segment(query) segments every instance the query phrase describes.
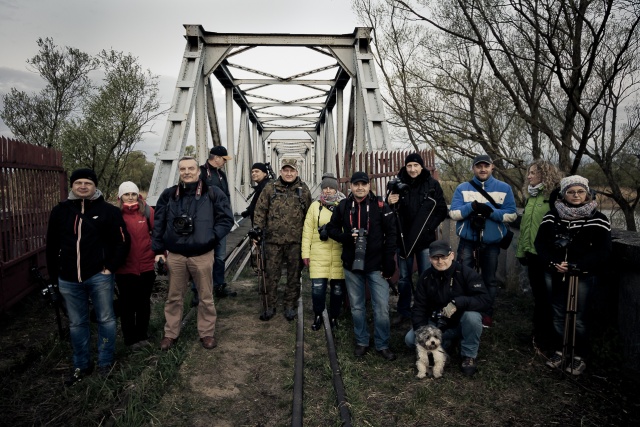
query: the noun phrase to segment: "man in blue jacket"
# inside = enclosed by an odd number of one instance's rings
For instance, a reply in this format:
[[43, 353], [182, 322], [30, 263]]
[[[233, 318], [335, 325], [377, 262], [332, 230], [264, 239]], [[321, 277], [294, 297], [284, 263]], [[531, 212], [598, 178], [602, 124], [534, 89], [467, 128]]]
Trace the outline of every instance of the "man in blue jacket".
[[489, 155], [479, 155], [474, 158], [472, 169], [475, 177], [470, 181], [460, 184], [456, 189], [452, 199], [449, 215], [451, 219], [456, 220], [456, 233], [460, 238], [457, 255], [459, 261], [464, 265], [481, 270], [480, 271], [491, 298], [491, 308], [484, 313], [482, 321], [485, 328], [493, 325], [493, 307], [497, 292], [496, 273], [501, 242], [507, 234], [508, 228], [506, 224], [515, 221], [517, 217], [515, 201], [512, 189], [508, 184], [493, 177], [494, 164]]

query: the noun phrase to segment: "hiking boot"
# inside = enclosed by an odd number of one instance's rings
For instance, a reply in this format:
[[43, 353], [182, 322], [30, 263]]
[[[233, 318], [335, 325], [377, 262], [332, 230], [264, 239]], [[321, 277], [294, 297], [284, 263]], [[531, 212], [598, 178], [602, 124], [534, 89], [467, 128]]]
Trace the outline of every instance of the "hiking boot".
[[387, 348], [388, 349], [377, 350], [377, 353], [387, 360], [388, 361], [392, 361], [396, 359], [396, 355], [390, 350]]
[[566, 372], [573, 375], [580, 375], [586, 368], [586, 364], [582, 358], [577, 356], [573, 358], [572, 362], [568, 364], [568, 365], [565, 369]]
[[263, 321], [269, 321], [275, 314], [275, 308], [269, 308], [271, 309], [267, 309], [262, 313], [260, 314], [259, 319]]
[[311, 327], [311, 328], [313, 331], [317, 331], [321, 329], [322, 328], [323, 320], [321, 316], [315, 316], [315, 319]]
[[491, 328], [493, 325], [493, 321], [492, 316], [487, 315], [483, 315], [482, 318], [482, 322], [483, 328]]
[[397, 314], [391, 321], [391, 326], [394, 327], [398, 327], [402, 325], [411, 321], [411, 317], [402, 315], [403, 314]]
[[368, 350], [368, 346], [355, 345], [354, 356], [357, 357], [362, 357], [366, 354]]
[[84, 369], [78, 368], [72, 369], [70, 374], [64, 381], [64, 385], [68, 387], [73, 385], [78, 382], [81, 382], [83, 378], [91, 374], [93, 370], [93, 366]]
[[547, 360], [546, 365], [547, 366], [551, 368], [558, 368], [562, 365], [563, 361], [562, 353], [558, 351], [557, 351]]
[[237, 292], [226, 289], [228, 284], [224, 283], [221, 285], [215, 286], [214, 289], [215, 296], [218, 298], [233, 297], [237, 296]]
[[166, 351], [173, 347], [177, 339], [178, 338], [174, 338], [166, 337], [166, 336], [161, 340], [160, 344], [160, 348], [162, 351]]
[[296, 311], [292, 308], [285, 308], [284, 313], [285, 318], [289, 321], [293, 321], [296, 317], [297, 315]]
[[476, 360], [475, 358], [468, 357], [464, 357], [461, 366], [462, 373], [466, 376], [470, 377], [474, 375], [477, 369], [477, 365]]

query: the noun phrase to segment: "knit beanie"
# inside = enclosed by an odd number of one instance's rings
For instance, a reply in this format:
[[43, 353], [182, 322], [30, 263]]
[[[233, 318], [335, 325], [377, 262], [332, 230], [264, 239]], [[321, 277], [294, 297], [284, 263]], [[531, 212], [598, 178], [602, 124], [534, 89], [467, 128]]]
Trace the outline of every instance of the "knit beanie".
[[70, 179], [70, 185], [73, 185], [74, 182], [79, 179], [86, 179], [90, 180], [94, 183], [97, 188], [98, 184], [98, 179], [96, 173], [92, 169], [86, 168], [77, 169], [72, 172]]
[[267, 170], [266, 164], [257, 162], [259, 163], [254, 163], [251, 168], [251, 170], [255, 169], [259, 169], [261, 171], [265, 173], [268, 173], [268, 168]]
[[417, 153], [412, 153], [407, 156], [405, 160], [405, 167], [408, 163], [413, 162], [418, 163], [424, 170], [425, 166], [422, 157]]
[[573, 186], [580, 186], [584, 188], [588, 192], [589, 190], [588, 179], [578, 175], [568, 176], [569, 177], [562, 178], [560, 182], [561, 192], [563, 196], [566, 194], [567, 189]]
[[324, 173], [322, 177], [321, 185], [321, 189], [328, 188], [326, 187], [331, 188], [336, 190], [337, 192], [338, 188], [338, 183], [337, 179], [333, 173]]
[[130, 181], [126, 181], [121, 184], [120, 184], [118, 192], [118, 198], [120, 198], [125, 194], [130, 193], [134, 193], [139, 194], [139, 189], [136, 184]]

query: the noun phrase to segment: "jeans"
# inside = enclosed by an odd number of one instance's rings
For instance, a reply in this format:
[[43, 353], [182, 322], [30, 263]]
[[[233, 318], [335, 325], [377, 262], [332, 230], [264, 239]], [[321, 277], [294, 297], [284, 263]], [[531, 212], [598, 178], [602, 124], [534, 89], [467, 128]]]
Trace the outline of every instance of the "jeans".
[[[545, 273], [545, 278], [547, 289], [552, 305], [553, 317], [553, 321], [555, 333], [554, 348], [559, 351], [562, 350], [569, 283], [570, 277], [568, 275], [564, 281], [562, 279], [563, 275], [557, 274]], [[596, 276], [579, 277], [577, 293], [575, 337], [575, 354], [583, 357], [587, 355], [589, 346], [588, 341], [588, 334], [586, 310], [590, 301], [591, 294], [594, 292], [596, 284]]]
[[[447, 329], [443, 331], [443, 341], [442, 345], [445, 350], [449, 352], [452, 347], [454, 341], [460, 340], [461, 352], [461, 357], [470, 357], [475, 359], [478, 353], [482, 331], [482, 315], [478, 312], [470, 311], [466, 311], [461, 316], [459, 324], [455, 327]], [[405, 342], [408, 347], [415, 348], [415, 333], [412, 328], [405, 336]], [[437, 325], [430, 323], [433, 327]]]
[[[493, 316], [493, 308], [497, 293], [497, 284], [496, 273], [498, 265], [498, 259], [500, 252], [499, 242], [494, 244], [482, 244], [479, 250], [479, 262], [480, 272], [490, 297], [490, 307], [485, 314]], [[477, 243], [464, 239], [460, 239], [457, 255], [458, 260], [464, 265], [476, 269], [476, 260], [474, 256], [474, 249]]]
[[376, 350], [383, 350], [389, 347], [390, 328], [389, 309], [389, 285], [379, 271], [356, 273], [345, 269], [345, 280], [351, 308], [351, 312], [354, 326], [354, 333], [357, 345], [368, 347], [370, 337], [366, 317], [366, 292], [365, 285], [368, 281], [374, 317], [374, 342]]
[[213, 276], [213, 284], [214, 288], [221, 286], [225, 283], [225, 268], [226, 246], [226, 236], [220, 239], [213, 249], [214, 253]]
[[70, 331], [70, 337], [73, 350], [73, 358], [74, 368], [87, 369], [91, 366], [90, 343], [90, 320], [89, 299], [91, 299], [96, 315], [98, 326], [98, 367], [109, 366], [113, 363], [116, 337], [116, 320], [113, 308], [114, 286], [114, 275], [99, 273], [80, 283], [66, 281], [59, 278], [59, 290], [65, 301], [69, 317]]
[[398, 261], [399, 275], [398, 290], [399, 296], [396, 309], [401, 316], [407, 317], [411, 317], [411, 304], [413, 284], [412, 280], [414, 261], [414, 257], [418, 266], [418, 274], [421, 274], [432, 265], [429, 260], [429, 249], [427, 248], [413, 254], [409, 257], [405, 259], [400, 257], [399, 251], [397, 259]]
[[[333, 319], [337, 318], [340, 314], [344, 298], [345, 280], [333, 279], [330, 282], [330, 298], [329, 317]], [[324, 310], [326, 305], [326, 293], [328, 278], [316, 278], [311, 280], [312, 284], [312, 302], [314, 314], [319, 317]]]

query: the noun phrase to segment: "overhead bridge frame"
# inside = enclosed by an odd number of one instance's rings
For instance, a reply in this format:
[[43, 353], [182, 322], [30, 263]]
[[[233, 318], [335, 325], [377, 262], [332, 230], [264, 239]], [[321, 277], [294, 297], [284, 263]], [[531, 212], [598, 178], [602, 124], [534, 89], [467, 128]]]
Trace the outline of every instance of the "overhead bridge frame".
[[[311, 187], [318, 186], [323, 172], [333, 172], [341, 176], [350, 176], [350, 158], [361, 153], [387, 149], [389, 141], [382, 100], [370, 45], [370, 28], [355, 28], [352, 34], [332, 35], [292, 34], [251, 34], [206, 32], [201, 25], [185, 25], [187, 41], [147, 200], [154, 206], [162, 190], [178, 182], [178, 161], [183, 155], [190, 136], [190, 127], [195, 116], [195, 145], [198, 162], [202, 164], [208, 157], [210, 135], [212, 145], [225, 145], [233, 159], [227, 163], [232, 208], [236, 214], [245, 208], [250, 190], [250, 167], [253, 162], [271, 161], [276, 172], [281, 158], [296, 158], [301, 164], [301, 176]], [[335, 64], [308, 70], [294, 75], [283, 77], [230, 62], [231, 58], [257, 47], [304, 47], [335, 59]], [[290, 86], [295, 85], [311, 90], [315, 94], [292, 100], [285, 100], [280, 97], [260, 95], [256, 90], [275, 85]], [[223, 144], [209, 76], [214, 76], [225, 89], [226, 140]], [[344, 90], [351, 81], [346, 129], [344, 122]], [[233, 101], [241, 111], [237, 141], [235, 137]], [[274, 107], [297, 107], [304, 112], [294, 114], [283, 114], [274, 111]], [[330, 72], [336, 70], [333, 78], [313, 78], [317, 74]], [[256, 76], [236, 78], [231, 70]], [[281, 136], [283, 132], [297, 132], [297, 136], [290, 139]], [[308, 139], [299, 139], [300, 132], [308, 134]]]

